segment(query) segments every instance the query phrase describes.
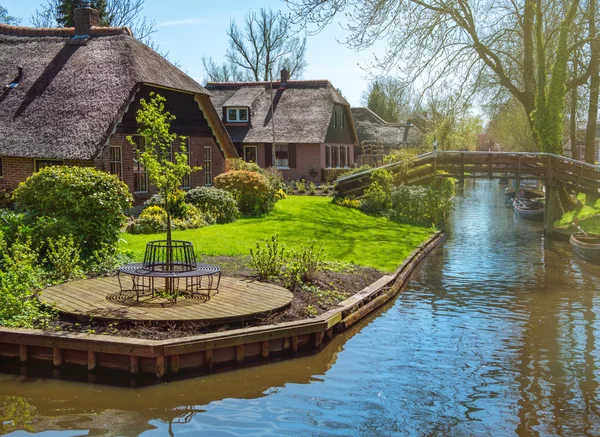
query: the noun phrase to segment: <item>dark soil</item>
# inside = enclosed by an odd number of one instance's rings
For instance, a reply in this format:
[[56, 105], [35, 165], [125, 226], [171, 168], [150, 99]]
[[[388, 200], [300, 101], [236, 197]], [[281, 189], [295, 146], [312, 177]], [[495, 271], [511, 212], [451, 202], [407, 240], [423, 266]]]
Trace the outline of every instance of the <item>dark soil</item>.
[[[79, 320], [73, 317], [61, 315], [50, 328], [62, 332], [77, 332], [160, 340], [223, 331], [240, 328], [300, 320], [316, 316], [336, 307], [342, 301], [373, 283], [385, 274], [373, 268], [335, 263], [329, 263], [322, 271], [318, 272], [313, 283], [290, 286], [279, 279], [269, 282], [288, 288], [294, 295], [291, 305], [286, 309], [266, 315], [253, 321], [226, 325], [208, 326], [200, 323], [170, 322], [107, 322], [99, 320]], [[225, 276], [256, 279], [249, 256], [219, 257], [203, 257], [202, 262], [219, 265]]]

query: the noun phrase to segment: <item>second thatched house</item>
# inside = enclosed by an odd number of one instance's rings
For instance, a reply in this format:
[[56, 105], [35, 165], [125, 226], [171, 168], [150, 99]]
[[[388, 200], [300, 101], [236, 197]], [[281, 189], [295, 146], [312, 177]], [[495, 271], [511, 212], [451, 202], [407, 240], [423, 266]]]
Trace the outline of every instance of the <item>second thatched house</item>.
[[381, 165], [382, 157], [397, 149], [405, 147], [418, 147], [422, 141], [422, 136], [418, 128], [413, 124], [409, 122], [395, 123], [389, 123], [385, 121], [370, 109], [365, 107], [355, 107], [351, 109], [359, 139], [359, 144], [355, 153], [357, 162], [362, 164], [377, 165]]
[[354, 147], [358, 142], [349, 104], [327, 80], [310, 80], [290, 81], [288, 72], [282, 69], [280, 81], [272, 82], [226, 83], [210, 83], [205, 86], [211, 93], [213, 103], [218, 110], [240, 157], [264, 167], [275, 166], [280, 169], [286, 179], [319, 182], [323, 180], [324, 170], [351, 167], [354, 163]]
[[0, 186], [13, 187], [44, 166], [55, 165], [73, 165], [92, 166], [117, 175], [129, 186], [137, 204], [150, 197], [153, 191], [144, 168], [136, 159], [135, 148], [142, 150], [144, 146], [143, 138], [134, 136], [136, 148], [126, 140], [126, 135], [136, 135], [138, 126], [135, 120], [140, 100], [154, 91], [166, 98], [166, 109], [178, 118], [172, 123], [172, 131], [187, 137], [188, 160], [192, 166], [202, 166], [203, 170], [181, 181], [183, 188], [211, 184], [213, 177], [224, 171], [224, 160], [238, 155], [212, 103], [207, 90], [131, 35], [130, 29], [118, 27], [99, 27], [98, 12], [90, 8], [75, 9], [75, 28], [39, 29], [0, 25]]

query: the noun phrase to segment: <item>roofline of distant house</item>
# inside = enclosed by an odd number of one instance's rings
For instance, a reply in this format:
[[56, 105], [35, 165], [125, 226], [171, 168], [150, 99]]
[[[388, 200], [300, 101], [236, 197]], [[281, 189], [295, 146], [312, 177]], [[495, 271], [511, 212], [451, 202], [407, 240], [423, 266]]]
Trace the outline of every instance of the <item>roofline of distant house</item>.
[[[71, 37], [75, 36], [75, 27], [55, 28], [37, 28], [21, 26], [16, 26], [5, 24], [0, 24], [0, 35], [23, 37]], [[90, 37], [121, 35], [134, 36], [128, 27], [112, 27], [92, 26], [90, 29]]]
[[369, 112], [371, 114], [382, 124], [386, 126], [393, 127], [415, 127], [415, 125], [409, 120], [403, 122], [391, 123], [386, 121], [373, 111], [367, 107], [362, 106], [360, 107], [353, 107], [350, 109], [356, 109], [365, 110]]
[[205, 86], [205, 88], [209, 87], [230, 88], [236, 88], [254, 86], [267, 86], [271, 84], [271, 83], [275, 86], [299, 85], [312, 86], [332, 86], [329, 80], [299, 80], [295, 81], [285, 81], [287, 82], [278, 81], [268, 82], [270, 81], [250, 82], [208, 82]]

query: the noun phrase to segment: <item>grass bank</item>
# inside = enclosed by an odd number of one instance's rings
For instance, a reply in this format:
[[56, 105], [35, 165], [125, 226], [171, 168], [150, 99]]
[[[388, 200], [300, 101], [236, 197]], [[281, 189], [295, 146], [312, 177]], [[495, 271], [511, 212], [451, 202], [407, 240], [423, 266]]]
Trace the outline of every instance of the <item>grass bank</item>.
[[563, 215], [560, 220], [555, 223], [555, 226], [562, 229], [575, 230], [571, 225], [576, 217], [579, 221], [579, 225], [585, 232], [592, 233], [596, 233], [600, 234], [600, 200], [596, 201], [594, 205], [586, 205], [586, 195], [581, 193], [577, 197], [580, 202], [581, 202], [582, 206]]
[[[214, 225], [199, 229], [173, 232], [173, 238], [191, 241], [198, 254], [212, 256], [225, 256], [248, 255], [250, 250], [255, 244], [277, 233], [281, 242], [289, 249], [297, 248], [312, 239], [322, 241], [326, 258], [376, 268], [386, 272], [393, 272], [413, 250], [433, 233], [433, 229], [397, 223], [385, 218], [369, 216], [355, 209], [350, 209], [332, 204], [331, 198], [310, 196], [290, 196], [286, 199], [278, 202], [273, 211], [262, 217], [241, 219], [233, 223], [221, 225]], [[122, 234], [122, 246], [133, 251], [137, 260], [142, 260], [147, 240], [164, 239], [164, 234], [140, 235]]]

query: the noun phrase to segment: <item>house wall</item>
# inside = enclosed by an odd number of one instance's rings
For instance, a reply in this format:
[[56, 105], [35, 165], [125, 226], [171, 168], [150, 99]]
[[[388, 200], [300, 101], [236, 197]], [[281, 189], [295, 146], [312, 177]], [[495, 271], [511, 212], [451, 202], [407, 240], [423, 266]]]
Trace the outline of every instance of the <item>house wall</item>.
[[[3, 176], [0, 180], [0, 187], [7, 187], [13, 189], [20, 183], [26, 180], [30, 175], [34, 173], [35, 165], [35, 159], [28, 158], [2, 157]], [[91, 160], [87, 161], [75, 160], [64, 160], [62, 164], [70, 166], [94, 166], [94, 162]]]
[[[307, 180], [317, 183], [321, 182], [321, 169], [322, 165], [321, 156], [321, 144], [300, 144], [296, 143], [296, 167], [288, 169], [281, 169], [284, 178], [290, 180], [299, 180], [303, 178]], [[313, 167], [315, 170], [315, 176], [311, 176], [310, 172]]]
[[355, 160], [355, 149], [353, 145], [336, 143], [327, 143], [321, 145], [321, 158], [322, 167], [325, 168], [326, 162], [326, 146], [348, 146], [349, 154], [348, 163], [347, 168], [353, 167]]
[[[326, 143], [332, 143], [349, 145], [353, 144], [353, 137], [351, 128], [352, 120], [352, 115], [348, 108], [338, 104], [335, 104], [330, 120], [328, 131], [325, 140]], [[345, 120], [343, 129], [341, 125], [342, 114], [344, 114]], [[337, 114], [337, 122], [334, 128], [334, 113]]]

